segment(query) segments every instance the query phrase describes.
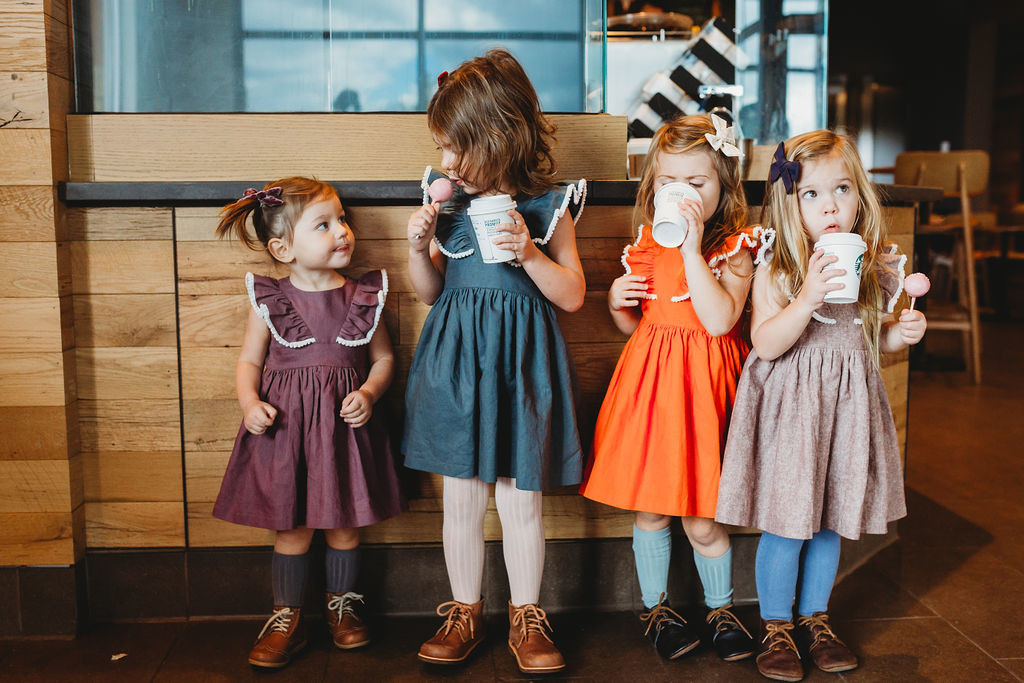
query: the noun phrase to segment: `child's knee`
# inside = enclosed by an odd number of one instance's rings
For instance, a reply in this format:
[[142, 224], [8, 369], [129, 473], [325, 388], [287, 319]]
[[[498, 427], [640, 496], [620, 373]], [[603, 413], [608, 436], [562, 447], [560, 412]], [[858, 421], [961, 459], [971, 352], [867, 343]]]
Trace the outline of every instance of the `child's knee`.
[[685, 532], [692, 545], [708, 546], [720, 541], [726, 534], [723, 526], [712, 519], [696, 517], [686, 517], [682, 519], [682, 524]]
[[636, 527], [643, 531], [658, 531], [668, 526], [671, 520], [671, 517], [664, 515], [653, 513], [637, 511], [635, 518]]
[[337, 529], [325, 530], [325, 538], [328, 544], [332, 547], [339, 550], [347, 550], [357, 547], [359, 542], [359, 532], [357, 528], [339, 528]]

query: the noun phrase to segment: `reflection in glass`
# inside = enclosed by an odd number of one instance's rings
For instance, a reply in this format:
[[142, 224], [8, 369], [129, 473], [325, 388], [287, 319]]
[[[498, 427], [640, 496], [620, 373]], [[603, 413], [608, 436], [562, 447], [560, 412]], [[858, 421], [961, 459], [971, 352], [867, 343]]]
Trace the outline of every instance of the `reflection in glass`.
[[436, 86], [436, 75], [491, 47], [504, 46], [520, 59], [537, 87], [543, 107], [549, 111], [601, 111], [604, 104], [603, 0], [518, 0], [514, 3], [496, 0], [296, 0], [284, 3], [274, 0], [139, 2], [132, 0], [73, 0], [78, 112], [166, 112], [423, 111]]

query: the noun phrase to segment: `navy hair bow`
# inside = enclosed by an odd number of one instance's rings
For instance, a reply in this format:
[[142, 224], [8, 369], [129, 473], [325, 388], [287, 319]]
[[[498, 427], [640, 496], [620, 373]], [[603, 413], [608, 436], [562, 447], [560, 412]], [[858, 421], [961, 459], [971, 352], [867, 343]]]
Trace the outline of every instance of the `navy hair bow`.
[[800, 176], [801, 168], [799, 161], [787, 161], [785, 154], [785, 142], [780, 142], [775, 152], [773, 160], [770, 167], [769, 178], [769, 183], [773, 183], [781, 177], [784, 184], [786, 193], [791, 195]]
[[237, 203], [250, 199], [254, 199], [258, 201], [262, 207], [276, 207], [285, 203], [281, 198], [282, 189], [279, 185], [265, 190], [258, 190], [254, 188], [249, 188], [245, 190], [243, 196], [234, 202]]

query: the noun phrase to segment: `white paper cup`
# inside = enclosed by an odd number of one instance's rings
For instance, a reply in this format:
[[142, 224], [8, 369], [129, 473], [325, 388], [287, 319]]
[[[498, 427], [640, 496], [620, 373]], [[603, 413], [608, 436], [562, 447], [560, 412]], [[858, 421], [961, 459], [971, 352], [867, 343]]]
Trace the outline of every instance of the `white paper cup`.
[[839, 269], [844, 269], [847, 273], [841, 277], [831, 278], [830, 283], [840, 283], [844, 285], [842, 289], [829, 292], [825, 295], [824, 300], [829, 303], [856, 303], [858, 299], [863, 256], [866, 250], [866, 244], [860, 236], [854, 233], [830, 233], [822, 236], [814, 245], [814, 250], [823, 249], [826, 255], [835, 255], [839, 260], [825, 267], [824, 270]]
[[501, 263], [510, 261], [515, 258], [515, 252], [495, 246], [492, 241], [495, 237], [505, 234], [497, 230], [499, 225], [513, 222], [512, 218], [506, 211], [516, 208], [517, 203], [506, 194], [481, 197], [471, 200], [467, 213], [470, 217], [475, 231], [481, 255], [485, 263]]
[[681, 182], [672, 182], [661, 187], [656, 193], [654, 199], [655, 212], [652, 227], [652, 237], [659, 244], [665, 247], [672, 248], [680, 246], [685, 239], [689, 226], [688, 220], [681, 215], [677, 204], [686, 199], [691, 199], [700, 204], [701, 198], [698, 192], [691, 185]]

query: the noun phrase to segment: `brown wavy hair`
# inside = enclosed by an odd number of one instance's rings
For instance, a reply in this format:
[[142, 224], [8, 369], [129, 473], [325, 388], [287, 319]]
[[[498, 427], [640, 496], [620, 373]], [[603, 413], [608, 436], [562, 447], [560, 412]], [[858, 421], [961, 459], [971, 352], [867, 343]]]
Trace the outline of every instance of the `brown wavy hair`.
[[[255, 250], [266, 250], [269, 241], [275, 237], [291, 244], [294, 226], [307, 206], [313, 203], [337, 196], [336, 190], [330, 185], [314, 178], [302, 177], [288, 177], [267, 183], [263, 190], [280, 187], [282, 204], [278, 206], [267, 206], [251, 196], [222, 207], [216, 233], [220, 239], [230, 234], [236, 236], [249, 248]], [[251, 217], [252, 226], [254, 230], [250, 232], [247, 219]]]
[[[880, 258], [886, 243], [881, 204], [874, 186], [864, 170], [855, 144], [849, 137], [830, 130], [818, 130], [796, 136], [785, 142], [786, 159], [802, 164], [835, 156], [841, 159], [858, 194], [858, 213], [852, 232], [860, 235], [867, 245], [863, 258], [858, 303], [859, 313], [867, 346], [877, 364], [879, 357], [880, 313], [885, 297], [878, 276], [881, 269], [886, 267]], [[787, 195], [783, 182], [767, 183], [762, 217], [764, 225], [776, 229], [774, 252], [769, 265], [769, 282], [773, 283], [775, 298], [784, 305], [790, 296], [796, 296], [802, 287], [813, 246], [801, 218], [798, 189]]]
[[468, 180], [482, 192], [493, 192], [505, 186], [515, 194], [539, 195], [551, 189], [555, 184], [556, 165], [551, 153], [556, 128], [542, 113], [536, 92], [520, 63], [505, 49], [493, 49], [481, 56], [465, 62], [441, 81], [427, 108], [427, 121], [431, 133], [451, 146], [458, 158], [458, 168], [450, 169]]
[[678, 117], [663, 125], [655, 134], [641, 172], [633, 216], [634, 225], [649, 224], [653, 223], [655, 184], [660, 156], [664, 154], [678, 154], [701, 150], [710, 154], [720, 182], [721, 192], [718, 206], [705, 228], [701, 245], [703, 255], [709, 255], [721, 249], [727, 239], [746, 226], [747, 216], [747, 206], [740, 176], [738, 157], [730, 157], [712, 148], [705, 137], [706, 133], [715, 134], [716, 130], [708, 114]]

